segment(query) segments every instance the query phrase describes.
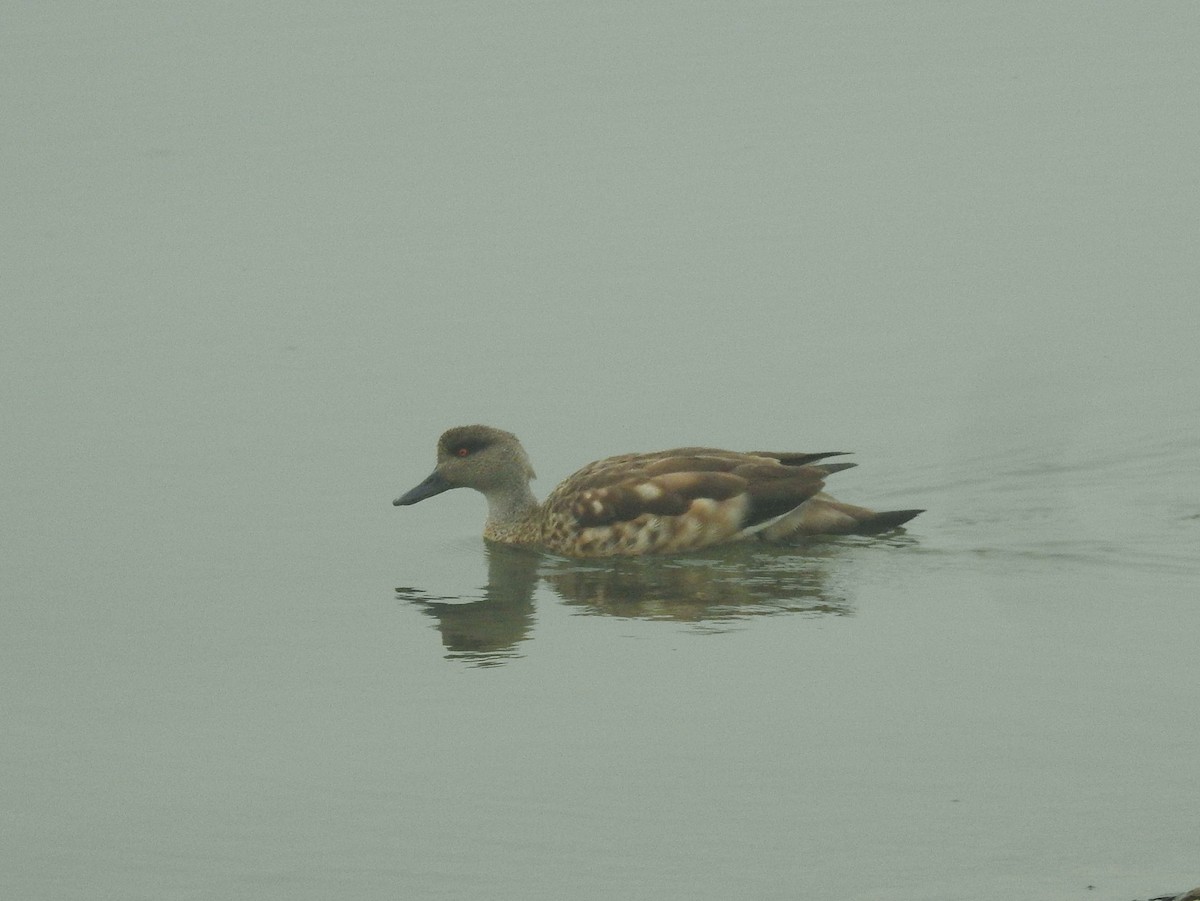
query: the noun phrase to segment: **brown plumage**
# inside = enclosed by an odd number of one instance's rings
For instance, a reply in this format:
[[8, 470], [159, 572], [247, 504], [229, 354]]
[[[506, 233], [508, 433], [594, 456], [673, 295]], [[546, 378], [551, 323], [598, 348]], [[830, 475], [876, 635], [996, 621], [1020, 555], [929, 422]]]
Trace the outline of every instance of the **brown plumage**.
[[396, 506], [413, 504], [453, 487], [472, 487], [484, 494], [490, 507], [483, 536], [495, 542], [541, 548], [572, 556], [634, 555], [679, 552], [755, 537], [780, 543], [815, 534], [875, 533], [895, 528], [923, 511], [917, 510], [877, 512], [840, 502], [823, 493], [825, 477], [856, 464], [821, 462], [844, 452], [812, 453], [738, 452], [697, 447], [612, 457], [591, 463], [563, 481], [540, 505], [528, 488], [534, 473], [524, 450], [513, 434], [478, 424], [450, 429], [439, 439], [437, 468], [425, 481], [395, 501]]

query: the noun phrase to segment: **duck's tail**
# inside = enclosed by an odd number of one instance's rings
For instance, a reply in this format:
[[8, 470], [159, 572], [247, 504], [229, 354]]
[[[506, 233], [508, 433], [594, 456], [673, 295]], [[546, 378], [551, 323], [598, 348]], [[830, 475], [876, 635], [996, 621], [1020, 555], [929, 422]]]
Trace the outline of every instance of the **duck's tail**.
[[785, 542], [815, 535], [878, 534], [892, 530], [909, 521], [924, 510], [900, 510], [879, 512], [858, 506], [841, 502], [822, 492], [809, 499], [790, 512], [772, 521], [758, 532], [759, 538], [774, 542]]
[[877, 534], [897, 528], [925, 511], [921, 509], [911, 509], [876, 512], [864, 519], [860, 519], [853, 530], [854, 534]]

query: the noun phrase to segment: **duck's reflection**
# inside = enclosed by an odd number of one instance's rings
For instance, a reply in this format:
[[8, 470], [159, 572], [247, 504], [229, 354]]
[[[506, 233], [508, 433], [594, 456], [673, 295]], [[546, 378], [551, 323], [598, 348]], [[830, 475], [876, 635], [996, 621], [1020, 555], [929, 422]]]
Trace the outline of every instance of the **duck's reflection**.
[[[842, 615], [852, 614], [852, 604], [832, 576], [834, 559], [858, 543], [880, 543], [881, 539], [838, 539], [785, 549], [766, 544], [725, 547], [717, 551], [670, 558], [645, 557], [574, 560], [501, 545], [486, 545], [488, 581], [478, 599], [434, 598], [415, 588], [397, 589], [397, 597], [421, 606], [436, 621], [449, 657], [464, 658], [481, 665], [494, 665], [519, 656], [518, 648], [528, 637], [534, 621], [534, 591], [542, 579], [566, 603], [590, 614], [686, 622], [717, 632], [746, 617], [777, 614]], [[885, 540], [889, 544], [907, 541], [900, 535]]]
[[716, 625], [751, 616], [792, 612], [842, 615], [851, 611], [847, 599], [829, 587], [828, 569], [821, 565], [828, 552], [813, 548], [781, 555], [778, 550], [723, 549], [718, 553], [671, 558], [622, 558], [600, 562], [557, 559], [541, 573], [549, 585], [567, 603], [590, 613]]
[[517, 646], [527, 638], [533, 623], [533, 594], [538, 581], [539, 553], [521, 549], [488, 545], [487, 550], [488, 580], [479, 599], [432, 598], [416, 588], [397, 588], [397, 598], [417, 604], [429, 615], [435, 618], [448, 656], [468, 659], [480, 665], [495, 665], [517, 656]]

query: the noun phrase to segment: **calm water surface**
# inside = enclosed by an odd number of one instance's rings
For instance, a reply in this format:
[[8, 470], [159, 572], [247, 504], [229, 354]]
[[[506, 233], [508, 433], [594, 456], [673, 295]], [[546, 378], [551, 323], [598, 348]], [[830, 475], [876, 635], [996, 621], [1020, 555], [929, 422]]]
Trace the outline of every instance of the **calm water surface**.
[[[377, 4], [336, 11], [269, 2], [247, 7], [41, 4], [10, 11], [0, 47], [7, 82], [0, 378], [5, 422], [2, 541], [0, 896], [25, 899], [621, 898], [1056, 899], [1127, 901], [1200, 884], [1200, 684], [1192, 664], [1200, 621], [1200, 381], [1196, 174], [1199, 13], [1192, 5], [1011, 5]], [[518, 432], [532, 456], [542, 494], [580, 465], [606, 454], [684, 445], [854, 451], [860, 466], [830, 480], [836, 496], [877, 507], [928, 507], [904, 534], [646, 560], [583, 562], [483, 546], [483, 500], [464, 491], [398, 510], [389, 501], [428, 474], [441, 429], [479, 420]]]

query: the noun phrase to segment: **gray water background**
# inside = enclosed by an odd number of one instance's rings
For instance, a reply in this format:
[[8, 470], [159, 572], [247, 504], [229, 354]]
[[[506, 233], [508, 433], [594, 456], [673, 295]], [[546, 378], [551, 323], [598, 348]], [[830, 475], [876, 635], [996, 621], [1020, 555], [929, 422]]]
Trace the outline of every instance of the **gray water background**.
[[[1, 895], [21, 899], [623, 898], [1130, 899], [1200, 884], [1200, 683], [1194, 663], [1200, 624], [1200, 196], [1200, 8], [1191, 3], [538, 3], [192, 4], [9, 3], [0, 37], [4, 84], [0, 539]], [[741, 449], [853, 450], [860, 465], [830, 483], [838, 497], [879, 507], [928, 507], [902, 537], [822, 542], [805, 549], [592, 565], [485, 550], [480, 497], [460, 491], [399, 511], [389, 501], [427, 475], [441, 429], [479, 420], [518, 432], [532, 456], [542, 493], [583, 463], [607, 454], [699, 443]]]

